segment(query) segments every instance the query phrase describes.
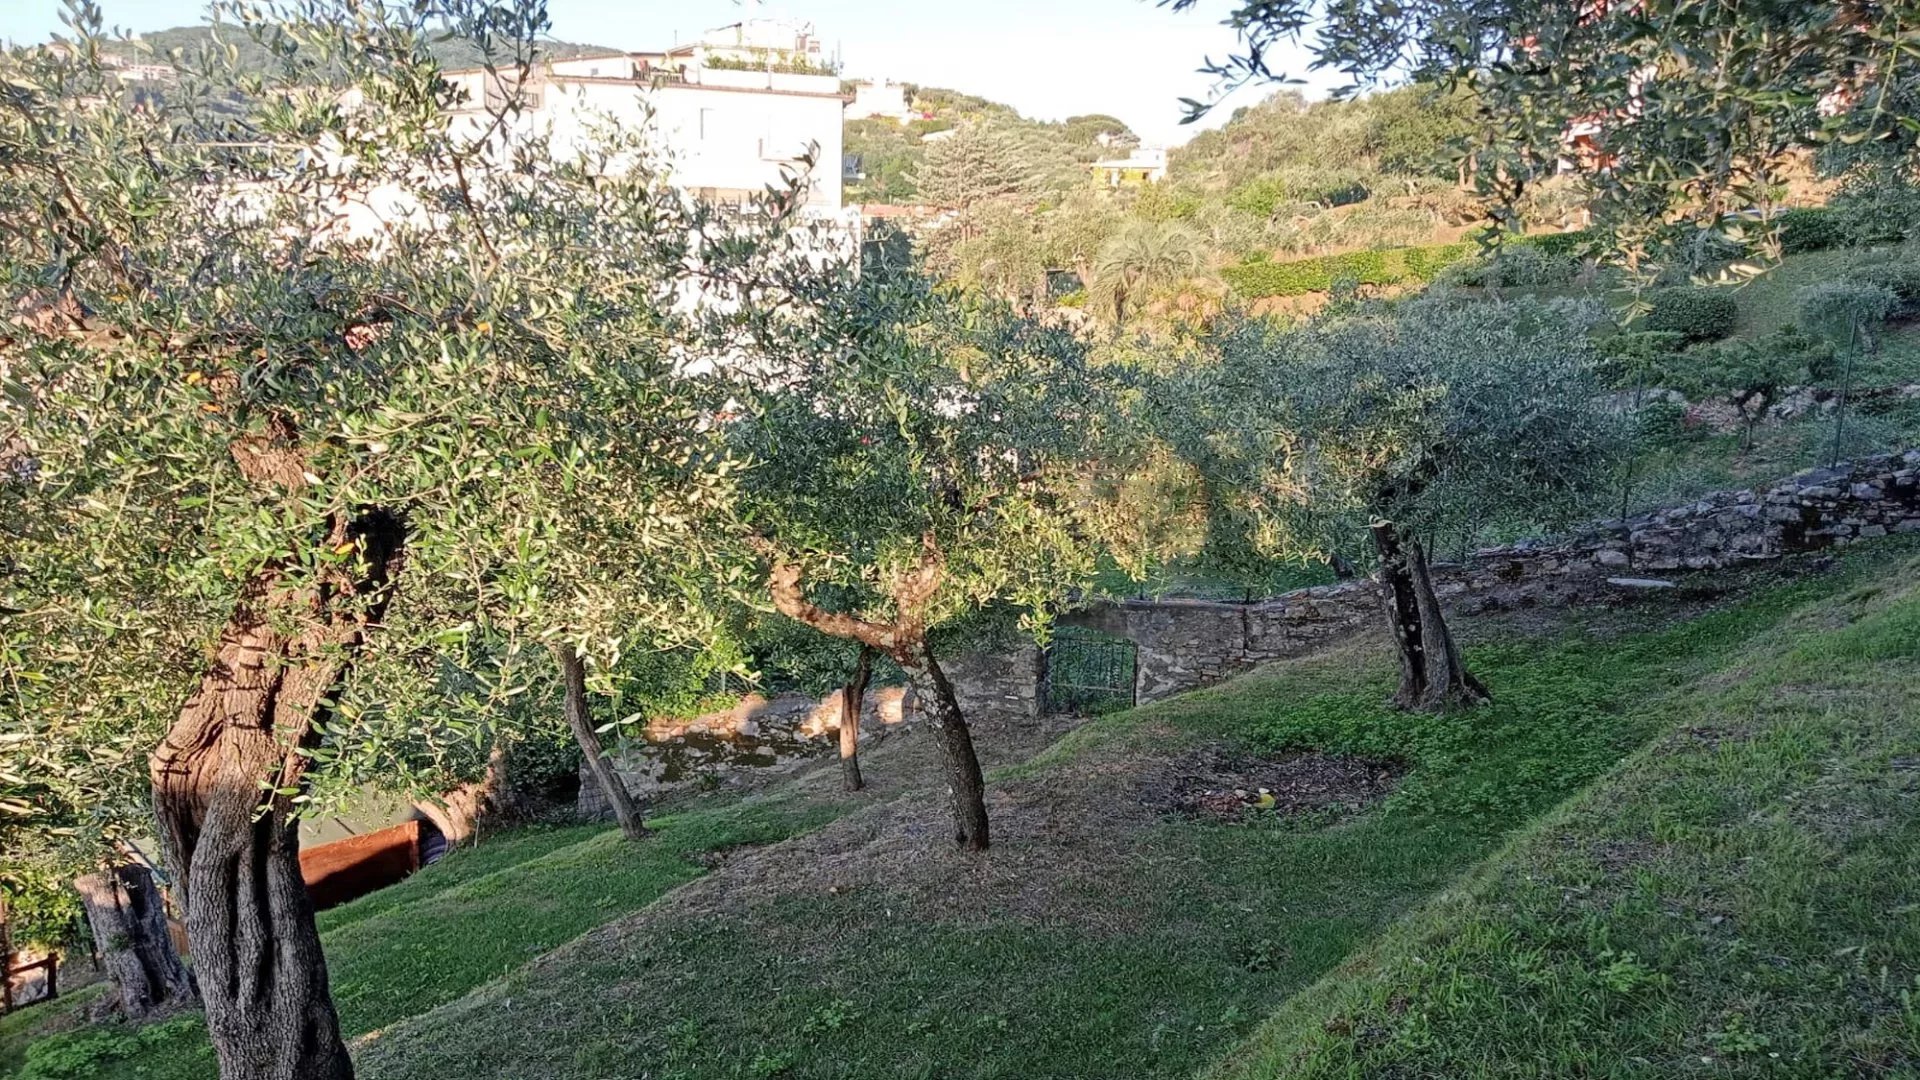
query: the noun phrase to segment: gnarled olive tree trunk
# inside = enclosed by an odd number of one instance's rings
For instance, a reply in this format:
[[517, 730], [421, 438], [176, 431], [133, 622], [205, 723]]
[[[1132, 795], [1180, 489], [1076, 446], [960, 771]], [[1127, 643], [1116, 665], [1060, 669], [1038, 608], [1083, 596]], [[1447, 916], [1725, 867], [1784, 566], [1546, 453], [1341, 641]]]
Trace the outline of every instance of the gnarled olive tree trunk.
[[[405, 527], [384, 510], [367, 509], [326, 529], [327, 547], [355, 546], [357, 574], [343, 568], [297, 579], [279, 564], [265, 567], [247, 584], [197, 690], [150, 759], [151, 777], [164, 859], [175, 877], [209, 1029], [224, 1080], [350, 1080], [353, 1070], [339, 1032], [312, 906], [301, 877], [295, 794], [300, 791], [316, 723], [329, 712], [369, 626], [380, 618], [401, 566]], [[288, 460], [262, 453], [249, 471], [280, 469]]]
[[832, 637], [853, 641], [888, 655], [906, 671], [942, 753], [955, 820], [957, 842], [971, 850], [986, 850], [989, 840], [982, 773], [969, 728], [950, 683], [928, 646], [925, 613], [941, 582], [945, 562], [931, 535], [927, 536], [919, 565], [893, 583], [894, 621], [885, 623], [820, 608], [807, 598], [799, 567], [781, 558], [769, 543], [760, 546], [770, 561], [768, 588], [775, 607], [784, 615]]
[[1381, 599], [1400, 657], [1401, 679], [1393, 704], [1404, 709], [1436, 710], [1485, 702], [1490, 697], [1484, 686], [1467, 671], [1447, 624], [1433, 587], [1426, 553], [1418, 541], [1408, 536], [1393, 521], [1375, 521], [1370, 528], [1380, 561], [1378, 576]]
[[640, 810], [606, 754], [592, 723], [587, 695], [585, 669], [583, 659], [568, 643], [554, 645], [554, 652], [562, 671], [565, 691], [565, 712], [569, 726], [589, 768], [612, 808], [624, 837], [631, 840], [645, 839], [649, 834]]
[[946, 772], [946, 781], [954, 818], [956, 843], [969, 850], [982, 851], [989, 847], [989, 823], [984, 801], [984, 778], [968, 726], [961, 711], [953, 687], [930, 648], [922, 641], [900, 660], [913, 685], [919, 705], [940, 748]]
[[481, 821], [502, 808], [508, 783], [505, 744], [497, 739], [490, 752], [485, 773], [481, 778], [416, 803], [414, 808], [432, 823], [450, 847], [456, 847], [473, 839], [477, 834]]
[[864, 707], [864, 696], [870, 681], [873, 649], [863, 643], [859, 648], [858, 658], [853, 679], [842, 688], [842, 707], [839, 734], [839, 749], [844, 791], [853, 792], [863, 791], [864, 785], [858, 754], [861, 720]]
[[115, 984], [120, 1010], [131, 1019], [141, 1019], [192, 1003], [194, 993], [191, 980], [169, 934], [164, 901], [149, 868], [135, 863], [125, 863], [77, 878], [74, 883], [83, 905], [101, 964]]

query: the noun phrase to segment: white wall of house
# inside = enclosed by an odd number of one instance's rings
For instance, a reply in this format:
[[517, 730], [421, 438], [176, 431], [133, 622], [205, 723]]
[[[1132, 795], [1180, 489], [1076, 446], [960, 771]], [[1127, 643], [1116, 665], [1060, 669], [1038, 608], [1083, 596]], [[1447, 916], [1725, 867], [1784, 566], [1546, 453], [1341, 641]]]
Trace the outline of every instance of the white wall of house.
[[909, 108], [904, 85], [890, 80], [882, 81], [867, 80], [855, 83], [853, 99], [846, 107], [845, 117], [850, 120], [882, 118], [905, 122], [910, 119]]
[[[529, 130], [546, 134], [556, 155], [586, 153], [604, 123], [647, 133], [667, 163], [675, 186], [721, 199], [734, 199], [781, 183], [789, 170], [806, 178], [808, 207], [837, 212], [842, 206], [843, 100], [834, 76], [693, 68], [648, 80], [631, 56], [557, 62], [529, 91], [531, 105], [521, 122]], [[450, 75], [476, 107], [486, 102], [486, 75], [481, 71]], [[802, 159], [811, 150], [814, 164], [803, 170]]]

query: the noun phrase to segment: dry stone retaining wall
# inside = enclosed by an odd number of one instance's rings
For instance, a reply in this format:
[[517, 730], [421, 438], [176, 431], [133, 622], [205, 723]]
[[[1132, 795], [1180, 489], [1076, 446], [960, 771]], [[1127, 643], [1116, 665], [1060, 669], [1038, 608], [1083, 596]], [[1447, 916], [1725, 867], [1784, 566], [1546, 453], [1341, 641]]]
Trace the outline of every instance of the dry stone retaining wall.
[[[1768, 488], [1714, 493], [1688, 504], [1628, 518], [1597, 522], [1559, 541], [1523, 543], [1476, 552], [1463, 563], [1434, 565], [1436, 591], [1451, 610], [1466, 613], [1590, 600], [1619, 591], [1618, 580], [1640, 574], [1717, 568], [1920, 529], [1920, 450], [1862, 459], [1836, 468], [1809, 470]], [[1129, 638], [1139, 647], [1135, 694], [1143, 702], [1218, 682], [1258, 665], [1301, 654], [1380, 619], [1378, 594], [1369, 580], [1299, 590], [1250, 605], [1191, 600], [1124, 601], [1069, 613], [1062, 621]]]
[[[791, 692], [770, 698], [750, 693], [730, 708], [689, 719], [659, 718], [648, 723], [642, 737], [623, 739], [610, 748], [610, 758], [632, 793], [643, 798], [687, 785], [742, 782], [792, 769], [836, 751], [844, 704], [838, 691], [820, 698]], [[1034, 720], [1040, 716], [1042, 659], [1039, 649], [1028, 646], [1005, 652], [959, 656], [942, 663], [965, 715], [974, 722], [1002, 723]], [[874, 740], [919, 716], [913, 690], [897, 686], [869, 688], [861, 718], [862, 740]], [[611, 807], [591, 772], [582, 764], [576, 815], [589, 820], [611, 818]]]
[[[1460, 562], [1434, 565], [1435, 589], [1450, 611], [1462, 613], [1575, 603], [1619, 593], [1621, 579], [1680, 570], [1707, 570], [1920, 529], [1920, 449], [1802, 473], [1764, 489], [1712, 493], [1692, 503], [1623, 519], [1597, 522], [1562, 539], [1485, 549]], [[1061, 621], [1128, 638], [1137, 645], [1136, 697], [1144, 702], [1225, 680], [1256, 666], [1305, 653], [1381, 619], [1374, 583], [1361, 580], [1295, 591], [1271, 599], [1244, 604], [1194, 600], [1140, 600], [1098, 605], [1068, 613]], [[654, 741], [624, 741], [614, 752], [616, 766], [637, 790], [645, 793], [708, 776], [729, 780], [793, 766], [831, 752], [841, 713], [837, 694], [821, 700], [791, 694], [771, 700], [751, 696], [730, 710], [649, 733]], [[1028, 646], [1008, 653], [958, 657], [945, 665], [967, 717], [982, 722], [1015, 722], [1036, 719], [1044, 706], [1045, 661], [1039, 651]], [[863, 726], [878, 734], [915, 716], [911, 691], [881, 687], [870, 694]], [[598, 788], [583, 771], [579, 810], [589, 818], [606, 813]]]

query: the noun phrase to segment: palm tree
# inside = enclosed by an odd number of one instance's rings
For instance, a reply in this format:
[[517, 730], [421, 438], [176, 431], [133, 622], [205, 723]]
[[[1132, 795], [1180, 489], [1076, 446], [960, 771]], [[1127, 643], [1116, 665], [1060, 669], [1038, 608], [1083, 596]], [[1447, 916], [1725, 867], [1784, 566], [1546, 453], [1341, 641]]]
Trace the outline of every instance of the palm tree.
[[1160, 289], [1176, 287], [1197, 275], [1205, 268], [1207, 248], [1199, 235], [1190, 227], [1178, 221], [1130, 220], [1100, 248], [1093, 265], [1093, 294], [1100, 305], [1110, 311], [1116, 324], [1124, 324], [1129, 307], [1144, 295]]

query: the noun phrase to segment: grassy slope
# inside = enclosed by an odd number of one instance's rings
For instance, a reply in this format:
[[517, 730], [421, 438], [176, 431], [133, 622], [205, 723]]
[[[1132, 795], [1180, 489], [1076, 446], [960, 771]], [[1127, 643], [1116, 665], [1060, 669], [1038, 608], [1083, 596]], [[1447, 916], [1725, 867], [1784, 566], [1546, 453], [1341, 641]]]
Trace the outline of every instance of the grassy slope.
[[[641, 847], [623, 844], [615, 832], [596, 826], [527, 830], [451, 855], [399, 885], [325, 913], [320, 919], [336, 1003], [345, 1033], [361, 1035], [454, 998], [608, 920], [638, 908], [707, 870], [696, 856], [737, 846], [775, 841], [816, 826], [836, 812], [832, 804], [768, 798], [710, 809], [697, 809], [657, 819], [660, 835]], [[47, 1063], [37, 1075], [95, 1078], [147, 1077], [159, 1080], [206, 1080], [214, 1075], [213, 1055], [197, 1016], [165, 1024], [165, 1031], [139, 1041], [122, 1025], [101, 1025], [47, 1038], [31, 1053]]]
[[[909, 887], [945, 856], [936, 825], [887, 855], [900, 886], [827, 887], [825, 878], [776, 874], [719, 907], [654, 910], [586, 937], [532, 967], [521, 963], [702, 873], [698, 853], [801, 833], [842, 811], [839, 804], [778, 797], [676, 815], [655, 845], [634, 850], [589, 827], [520, 834], [451, 858], [401, 886], [323, 917], [345, 1028], [381, 1032], [356, 1052], [365, 1077], [1101, 1076], [1190, 1076], [1247, 1036], [1276, 1005], [1299, 993], [1224, 1068], [1233, 1077], [1296, 1068], [1309, 1075], [1670, 1075], [1702, 1056], [1755, 1068], [1820, 1042], [1859, 1017], [1854, 1053], [1895, 1061], [1910, 1030], [1900, 991], [1913, 987], [1913, 827], [1896, 780], [1914, 760], [1910, 682], [1920, 641], [1920, 600], [1886, 590], [1914, 576], [1898, 544], [1851, 553], [1834, 573], [1773, 584], [1742, 604], [1679, 623], [1660, 607], [1599, 616], [1588, 634], [1544, 640], [1498, 635], [1472, 652], [1500, 701], [1469, 716], [1420, 721], [1380, 709], [1387, 673], [1369, 649], [1284, 667], [1084, 727], [1035, 761], [995, 774], [1001, 850], [932, 892]], [[1331, 827], [1263, 819], [1232, 827], [1158, 818], [1138, 810], [1140, 772], [1194, 744], [1221, 740], [1261, 749], [1301, 746], [1403, 756], [1413, 768], [1387, 805]], [[74, 1077], [210, 1077], [204, 1036], [191, 1018], [136, 1035], [112, 1025], [44, 1040]], [[1550, 809], [1677, 721], [1714, 729], [1680, 741], [1684, 754], [1644, 755], [1571, 814]], [[1506, 838], [1545, 811], [1550, 824], [1509, 848]], [[857, 832], [885, 830], [869, 813]]]
[[[1665, 627], [1655, 611], [1617, 635], [1482, 646], [1473, 658], [1500, 696], [1497, 705], [1471, 715], [1421, 721], [1382, 710], [1386, 673], [1371, 656], [1344, 654], [1272, 671], [1084, 727], [1036, 762], [997, 775], [1002, 849], [972, 870], [899, 866], [897, 885], [794, 879], [722, 911], [656, 911], [591, 936], [452, 1005], [396, 1026], [361, 1054], [362, 1075], [380, 1080], [444, 1077], [762, 1076], [1129, 1077], [1188, 1075], [1227, 1048], [1277, 1002], [1302, 989], [1488, 854], [1513, 830], [1581, 788], [1673, 721], [1670, 687], [1705, 677], [1799, 604], [1839, 586], [1856, 568], [1776, 587], [1735, 608]], [[1226, 827], [1157, 819], [1097, 834], [1102, 813], [1126, 823], [1141, 768], [1197, 742], [1222, 739], [1256, 747], [1308, 746], [1405, 756], [1414, 768], [1384, 808], [1327, 829], [1271, 820]], [[945, 892], [914, 891], [907, 877], [946, 872]], [[1057, 874], [1036, 904], [1021, 875]], [[1104, 862], [1090, 875], [1073, 872], [1090, 849]], [[1042, 823], [1013, 841], [1005, 833], [1033, 819]], [[1046, 818], [1046, 805], [1063, 799], [1072, 812]]]
[[1609, 780], [1527, 834], [1478, 873], [1283, 1010], [1215, 1073], [1216, 1078], [1415, 1076], [1466, 1078], [1561, 1076], [1914, 1076], [1920, 1068], [1920, 684], [1920, 563], [1907, 563], [1801, 612], [1749, 645], [1721, 675], [1697, 683], [1670, 701], [1679, 730], [1640, 753]]
[[107, 990], [106, 982], [98, 982], [66, 994], [53, 1002], [29, 1007], [0, 1016], [0, 1076], [4, 1076], [24, 1063], [27, 1044], [84, 1025], [86, 1009]]

